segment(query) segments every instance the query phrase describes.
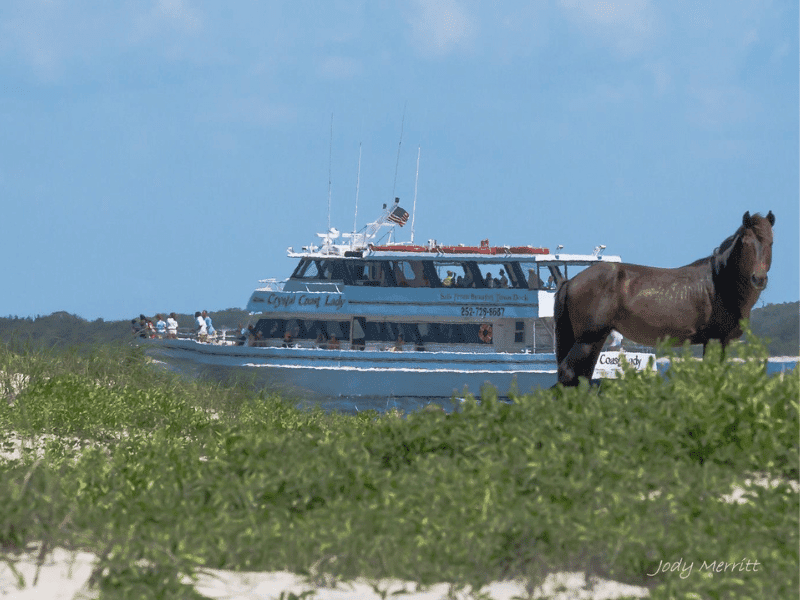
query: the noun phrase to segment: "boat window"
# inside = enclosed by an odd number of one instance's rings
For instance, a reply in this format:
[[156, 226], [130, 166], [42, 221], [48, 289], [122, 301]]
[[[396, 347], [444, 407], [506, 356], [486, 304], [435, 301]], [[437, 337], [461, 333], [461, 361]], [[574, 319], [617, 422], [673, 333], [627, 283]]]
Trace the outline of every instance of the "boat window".
[[519, 261], [511, 261], [507, 263], [504, 263], [506, 268], [505, 272], [509, 280], [509, 287], [519, 289], [528, 289], [528, 284], [527, 273], [521, 267]]
[[360, 260], [350, 260], [345, 263], [346, 276], [344, 280], [347, 285], [364, 285], [369, 279], [369, 270], [366, 261]]
[[524, 261], [512, 266], [518, 267], [525, 278], [527, 288], [533, 290], [539, 290], [554, 289], [556, 285], [556, 281], [562, 277], [562, 272], [557, 264], [551, 263], [544, 264], [533, 262], [524, 262]]
[[306, 259], [300, 263], [293, 273], [292, 278], [296, 279], [335, 280], [343, 281], [345, 277], [344, 261], [340, 259], [330, 259], [326, 260], [312, 259]]
[[485, 334], [481, 337], [481, 330], [482, 324], [478, 323], [431, 323], [427, 324], [421, 324], [419, 327], [423, 342], [449, 344], [482, 344], [491, 343], [491, 335], [487, 338]]
[[457, 261], [450, 260], [446, 261], [432, 261], [431, 265], [442, 287], [469, 287], [465, 284], [465, 280], [468, 270], [462, 261]]
[[340, 340], [348, 340], [350, 327], [348, 321], [328, 321], [293, 319], [260, 319], [254, 328], [256, 335], [262, 339], [281, 339], [288, 332], [295, 340], [317, 340], [320, 335], [326, 340], [335, 335]]
[[292, 277], [299, 279], [320, 279], [320, 270], [319, 265], [320, 261], [314, 260], [306, 260], [299, 265]]
[[291, 276], [291, 278], [302, 278], [306, 270], [310, 264], [313, 264], [313, 261], [302, 259], [298, 264]]
[[564, 265], [564, 278], [568, 279], [572, 278], [590, 266], [586, 265], [570, 264], [572, 265]]
[[525, 321], [515, 321], [515, 343], [524, 343], [525, 329]]
[[401, 287], [430, 287], [430, 280], [426, 275], [422, 260], [405, 260], [403, 261], [391, 261], [391, 264], [397, 285]]
[[522, 289], [527, 288], [527, 280], [524, 279], [523, 272], [515, 261], [507, 262], [492, 262], [476, 263], [481, 275], [482, 287], [479, 281], [477, 287], [500, 288], [518, 288]]
[[352, 330], [353, 340], [363, 340], [366, 338], [366, 334], [365, 330], [366, 326], [366, 322], [365, 318], [361, 317], [355, 317], [353, 321]]
[[344, 282], [350, 285], [369, 286], [381, 286], [386, 287], [394, 285], [394, 280], [392, 276], [391, 269], [388, 261], [364, 261], [360, 260], [354, 261], [351, 260], [344, 263], [345, 273]]
[[329, 337], [335, 336], [340, 340], [349, 340], [350, 337], [349, 332], [349, 323], [344, 321], [326, 321], [326, 328]]
[[395, 342], [401, 333], [407, 343], [415, 343], [418, 347], [428, 343], [451, 344], [491, 344], [491, 336], [487, 337], [485, 332], [481, 335], [481, 323], [424, 323], [418, 324], [364, 321], [355, 328], [355, 324], [363, 320], [359, 317], [354, 323], [354, 339], [358, 339], [356, 333], [360, 328], [364, 333], [364, 339], [369, 342]]

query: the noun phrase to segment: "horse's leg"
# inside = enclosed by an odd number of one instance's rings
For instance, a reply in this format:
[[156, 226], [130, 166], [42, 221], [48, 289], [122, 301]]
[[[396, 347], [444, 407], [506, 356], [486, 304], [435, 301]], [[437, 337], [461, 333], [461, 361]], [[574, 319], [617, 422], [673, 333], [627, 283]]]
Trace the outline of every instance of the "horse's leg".
[[556, 353], [557, 365], [560, 365], [575, 344], [575, 338], [573, 329], [566, 305], [568, 281], [564, 281], [559, 286], [555, 295], [554, 308], [554, 314], [556, 341]]
[[[728, 344], [730, 340], [723, 338], [719, 340], [721, 345], [721, 352], [720, 356], [721, 362], [725, 360], [726, 349]], [[707, 340], [703, 345], [703, 359], [704, 361], [706, 356], [708, 345], [711, 340]]]
[[577, 386], [581, 377], [591, 378], [599, 353], [602, 348], [603, 341], [591, 343], [576, 342], [569, 351], [564, 359], [558, 365], [558, 382], [565, 386]]
[[575, 343], [563, 359], [558, 364], [558, 382], [566, 387], [577, 386], [579, 382], [579, 374], [583, 372], [584, 368], [582, 364], [587, 358], [591, 352], [591, 344]]
[[574, 344], [564, 359], [558, 365], [558, 382], [565, 386], [578, 386], [580, 376], [591, 380], [597, 361], [609, 332], [605, 331], [591, 336], [591, 339], [579, 341]]
[[591, 380], [593, 374], [600, 354], [606, 339], [607, 335], [604, 335], [600, 340], [591, 344], [591, 350], [586, 362], [586, 369], [583, 374], [586, 378]]

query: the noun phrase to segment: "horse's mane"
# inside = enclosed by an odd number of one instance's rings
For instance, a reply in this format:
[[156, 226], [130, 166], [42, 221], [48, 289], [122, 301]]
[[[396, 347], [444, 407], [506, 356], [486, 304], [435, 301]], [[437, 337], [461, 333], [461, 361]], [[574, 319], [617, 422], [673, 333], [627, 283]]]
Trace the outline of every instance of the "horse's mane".
[[744, 227], [743, 225], [738, 228], [736, 232], [721, 242], [719, 246], [714, 249], [710, 258], [713, 272], [716, 276], [725, 267], [738, 241], [744, 232]]
[[736, 232], [724, 240], [715, 248], [710, 256], [700, 258], [686, 266], [697, 266], [703, 264], [711, 263], [712, 268], [715, 275], [719, 274], [720, 270], [724, 268], [735, 246], [737, 239], [742, 235], [744, 227], [742, 225]]

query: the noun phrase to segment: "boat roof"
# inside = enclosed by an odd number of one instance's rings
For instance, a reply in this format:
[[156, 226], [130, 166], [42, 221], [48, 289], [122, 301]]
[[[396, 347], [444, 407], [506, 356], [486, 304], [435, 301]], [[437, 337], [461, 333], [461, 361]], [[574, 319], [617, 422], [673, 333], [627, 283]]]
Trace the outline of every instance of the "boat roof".
[[[431, 238], [424, 246], [411, 242], [377, 243], [378, 232], [384, 227], [393, 228], [398, 224], [401, 228], [406, 222], [409, 214], [399, 206], [399, 199], [395, 199], [394, 206], [384, 206], [384, 213], [375, 221], [368, 224], [363, 232], [341, 233], [333, 227], [326, 233], [317, 233], [322, 245], [304, 245], [299, 253], [289, 246], [287, 256], [294, 258], [325, 259], [337, 258], [352, 259], [436, 260], [464, 260], [497, 261], [516, 260], [528, 262], [567, 262], [572, 263], [621, 262], [620, 256], [603, 256], [604, 245], [596, 246], [592, 254], [573, 254], [561, 253], [551, 254], [549, 248], [532, 246], [491, 246], [488, 239], [482, 240], [479, 245], [445, 245]], [[345, 239], [346, 243], [334, 243], [341, 237]]]

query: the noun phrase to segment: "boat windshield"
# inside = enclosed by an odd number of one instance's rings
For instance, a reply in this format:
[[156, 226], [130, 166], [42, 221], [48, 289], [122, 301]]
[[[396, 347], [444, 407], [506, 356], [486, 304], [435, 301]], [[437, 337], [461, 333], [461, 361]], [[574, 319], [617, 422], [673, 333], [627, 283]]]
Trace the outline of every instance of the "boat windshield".
[[503, 288], [537, 290], [554, 289], [557, 281], [565, 277], [573, 277], [588, 265], [566, 264], [562, 262], [543, 262], [512, 260], [466, 260], [448, 257], [443, 259], [424, 260], [418, 259], [389, 259], [371, 260], [348, 258], [303, 258], [294, 270], [291, 279], [307, 282], [340, 282], [346, 285], [386, 287], [439, 288], [445, 287], [462, 288]]
[[[352, 322], [352, 339], [354, 348], [363, 348], [365, 343], [395, 343], [400, 335], [407, 343], [414, 344], [420, 349], [424, 349], [424, 344], [475, 344], [485, 346], [492, 345], [492, 335], [486, 335], [487, 327], [486, 323], [400, 323], [384, 321], [369, 321], [363, 317], [355, 317]], [[253, 331], [257, 339], [277, 345], [288, 336], [294, 342], [327, 342], [334, 338], [342, 342], [349, 342], [351, 334], [351, 321], [327, 321], [317, 320], [264, 318], [259, 320]], [[525, 326], [518, 325], [522, 332]]]

